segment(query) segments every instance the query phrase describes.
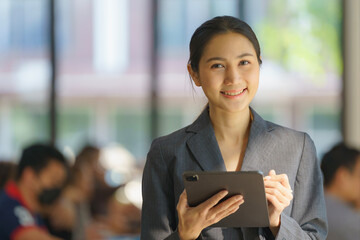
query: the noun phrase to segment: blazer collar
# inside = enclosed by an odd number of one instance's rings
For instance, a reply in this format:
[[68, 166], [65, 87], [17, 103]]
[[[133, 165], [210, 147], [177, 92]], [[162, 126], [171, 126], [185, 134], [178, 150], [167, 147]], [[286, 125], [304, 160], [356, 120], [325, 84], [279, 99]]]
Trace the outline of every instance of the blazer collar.
[[[187, 140], [187, 145], [188, 147], [201, 167], [205, 171], [227, 171], [217, 142], [212, 124], [210, 120], [208, 106], [195, 121], [194, 123], [189, 126], [185, 131], [190, 132], [195, 134]], [[242, 165], [241, 170], [244, 171], [257, 171], [265, 159], [264, 153], [273, 145], [267, 141], [268, 137], [267, 138], [268, 133], [274, 129], [265, 121], [250, 107], [253, 116], [248, 143]]]

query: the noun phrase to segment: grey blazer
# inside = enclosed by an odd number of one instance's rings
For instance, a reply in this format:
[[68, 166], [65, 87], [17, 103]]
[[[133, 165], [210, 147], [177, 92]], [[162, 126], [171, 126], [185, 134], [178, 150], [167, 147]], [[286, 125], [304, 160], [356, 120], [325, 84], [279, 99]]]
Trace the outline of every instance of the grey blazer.
[[[251, 110], [254, 118], [251, 126], [249, 139], [241, 169], [243, 171], [259, 170], [266, 174], [273, 168], [277, 174], [284, 173], [288, 175], [294, 197], [290, 205], [282, 212], [280, 229], [276, 238], [281, 240], [290, 239], [325, 239], [327, 234], [326, 212], [322, 182], [322, 176], [316, 156], [316, 152], [313, 142], [307, 134], [288, 129], [263, 120], [252, 108]], [[154, 140], [149, 151], [143, 174], [142, 187], [143, 200], [141, 232], [141, 239], [146, 240], [179, 239], [177, 231], [178, 218], [176, 208], [180, 194], [184, 189], [182, 178], [183, 172], [191, 170], [212, 171], [226, 171], [222, 157], [209, 116], [208, 109], [205, 109], [194, 123], [169, 135]], [[198, 239], [275, 239], [268, 228], [205, 228]]]

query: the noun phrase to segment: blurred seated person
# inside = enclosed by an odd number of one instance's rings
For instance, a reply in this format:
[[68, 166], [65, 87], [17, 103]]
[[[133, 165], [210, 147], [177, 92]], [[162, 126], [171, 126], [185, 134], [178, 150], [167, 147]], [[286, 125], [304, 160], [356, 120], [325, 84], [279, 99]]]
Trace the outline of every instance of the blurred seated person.
[[15, 163], [10, 161], [6, 161], [0, 160], [0, 190], [2, 190], [8, 181], [13, 179], [15, 175], [16, 165]]
[[75, 165], [82, 166], [88, 165], [91, 169], [91, 176], [95, 182], [95, 188], [107, 188], [108, 186], [105, 182], [104, 176], [105, 172], [105, 169], [101, 166], [100, 161], [100, 150], [98, 147], [91, 145], [87, 145], [82, 148], [82, 149], [77, 156], [76, 159]]
[[140, 232], [141, 210], [128, 198], [125, 190], [126, 184], [116, 188], [110, 188], [102, 192], [101, 196], [98, 200], [103, 207], [101, 214], [95, 215], [94, 221], [91, 223], [91, 227], [87, 228], [87, 240], [108, 239], [139, 239]]
[[86, 239], [85, 232], [86, 227], [90, 224], [91, 220], [89, 201], [92, 195], [94, 183], [94, 177], [92, 173], [92, 167], [84, 161], [85, 162], [79, 161], [79, 155], [76, 159], [74, 165], [71, 170], [70, 180], [65, 187], [62, 195], [56, 205], [54, 205], [48, 215], [47, 224], [52, 234], [67, 240], [81, 240]]
[[12, 239], [17, 240], [50, 240], [59, 239], [52, 236], [47, 232], [40, 214], [49, 206], [54, 203], [61, 194], [61, 190], [67, 178], [67, 171], [68, 165], [63, 155], [56, 149], [47, 145], [37, 144], [25, 148], [19, 162], [15, 177], [15, 181], [9, 181], [0, 195], [0, 240]]
[[121, 186], [109, 200], [107, 206], [108, 215], [107, 213], [107, 219], [109, 230], [113, 236], [139, 236], [141, 228], [140, 224], [141, 220], [141, 211], [129, 198], [126, 193], [125, 189], [127, 184], [123, 185], [125, 186]]
[[324, 175], [325, 198], [326, 202], [327, 213], [329, 229], [327, 240], [338, 240], [355, 239], [360, 236], [360, 213], [355, 209], [360, 200], [360, 152], [354, 149], [348, 147], [342, 143], [335, 146], [327, 153], [324, 156], [321, 163], [321, 168]]

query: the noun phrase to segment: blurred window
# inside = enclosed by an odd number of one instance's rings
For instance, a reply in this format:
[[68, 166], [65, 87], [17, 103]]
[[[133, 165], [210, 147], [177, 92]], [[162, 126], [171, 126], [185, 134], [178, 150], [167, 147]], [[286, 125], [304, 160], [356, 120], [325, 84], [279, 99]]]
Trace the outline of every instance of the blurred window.
[[47, 6], [47, 1], [43, 0], [0, 0], [0, 21], [1, 25], [0, 30], [0, 158], [11, 159], [18, 157], [19, 151], [26, 145], [36, 141], [49, 140], [49, 126], [47, 101], [48, 97], [49, 81], [49, 67], [47, 31], [48, 15], [46, 10]]
[[333, 145], [341, 139], [340, 124], [340, 102], [342, 69], [341, 46], [341, 0], [329, 1], [325, 0], [313, 1], [309, 0], [299, 1], [273, 0], [275, 1], [256, 0], [247, 2], [247, 8], [246, 13], [252, 13], [258, 9], [262, 14], [249, 14], [249, 23], [253, 26], [257, 34], [262, 48], [263, 64], [261, 71], [260, 88], [253, 105], [262, 113], [270, 104], [276, 108], [276, 122], [295, 129], [308, 132], [315, 142], [319, 157]]
[[[207, 19], [220, 15], [240, 16], [251, 25], [258, 36], [262, 49], [263, 64], [261, 68], [260, 89], [252, 105], [264, 118], [286, 126], [310, 133], [320, 154], [340, 138], [340, 99], [342, 63], [340, 45], [341, 21], [341, 0], [323, 0], [314, 1], [260, 0], [159, 0], [158, 5], [158, 54], [159, 134], [163, 135], [190, 124], [200, 113], [206, 102], [201, 89], [192, 86], [186, 68], [190, 38], [196, 28]], [[152, 32], [151, 1], [143, 0], [57, 0], [56, 4], [58, 64], [57, 94], [59, 98], [58, 119], [58, 146], [62, 149], [66, 146], [76, 152], [87, 142], [102, 146], [114, 142], [122, 145], [134, 155], [139, 163], [144, 161], [150, 142], [150, 97]], [[47, 32], [49, 20], [48, 0], [0, 0], [0, 157], [15, 157], [23, 146], [31, 142], [49, 139], [48, 103], [50, 70]]]
[[[260, 71], [260, 87], [252, 105], [265, 119], [299, 130], [308, 132], [316, 143], [319, 156], [333, 144], [341, 139], [340, 124], [340, 101], [342, 62], [340, 45], [341, 27], [341, 0], [332, 1], [320, 0], [315, 2], [310, 0], [298, 1], [276, 0], [272, 1], [262, 0], [240, 1], [165, 1], [161, 2], [159, 17], [161, 41], [160, 52], [160, 80], [159, 89], [161, 98], [160, 107], [162, 122], [169, 122], [162, 133], [169, 132], [191, 123], [196, 117], [206, 103], [206, 99], [199, 88], [192, 89], [186, 68], [188, 57], [188, 45], [190, 38], [196, 27], [209, 18], [219, 15], [230, 15], [239, 17], [239, 12], [243, 13], [243, 19], [252, 26], [258, 37], [262, 50], [263, 64]], [[177, 109], [177, 122], [171, 119], [173, 109]], [[178, 9], [172, 12], [168, 9]]]
[[60, 27], [58, 36], [62, 36], [63, 40], [59, 61], [59, 74], [58, 79], [60, 104], [59, 119], [59, 134], [58, 143], [60, 147], [69, 147], [76, 152], [86, 143], [91, 143], [103, 146], [113, 142], [117, 142], [129, 149], [140, 161], [144, 160], [149, 144], [149, 121], [147, 104], [150, 76], [149, 62], [151, 29], [149, 15], [149, 1], [139, 0], [117, 0], [73, 1], [58, 1], [58, 19]]

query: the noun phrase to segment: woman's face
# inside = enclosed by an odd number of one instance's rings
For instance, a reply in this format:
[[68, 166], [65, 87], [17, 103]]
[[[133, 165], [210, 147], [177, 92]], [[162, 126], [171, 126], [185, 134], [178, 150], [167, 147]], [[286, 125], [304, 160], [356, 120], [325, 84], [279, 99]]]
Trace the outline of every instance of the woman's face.
[[205, 48], [199, 63], [199, 71], [196, 73], [192, 71], [190, 65], [188, 68], [193, 80], [197, 86], [201, 86], [209, 101], [209, 105], [212, 110], [219, 111], [217, 110], [235, 113], [248, 109], [250, 103], [254, 97], [257, 91], [259, 82], [259, 65], [254, 47], [250, 41], [243, 35], [236, 33], [225, 33], [214, 36], [208, 43]]

